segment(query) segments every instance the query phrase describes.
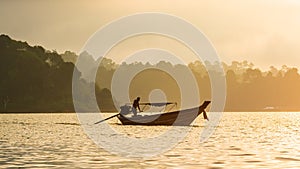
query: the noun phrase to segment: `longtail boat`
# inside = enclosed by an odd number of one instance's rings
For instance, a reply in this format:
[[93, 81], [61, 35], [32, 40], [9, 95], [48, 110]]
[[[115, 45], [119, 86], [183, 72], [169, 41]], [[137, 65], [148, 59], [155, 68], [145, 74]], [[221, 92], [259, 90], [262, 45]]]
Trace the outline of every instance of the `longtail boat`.
[[[208, 120], [205, 110], [207, 107], [211, 102], [212, 101], [204, 101], [204, 103], [200, 106], [188, 109], [174, 111], [166, 112], [162, 112], [157, 114], [149, 115], [147, 115], [126, 116], [130, 111], [129, 112], [129, 107], [123, 106], [121, 109], [120, 113], [116, 115], [120, 121], [123, 125], [168, 125], [183, 126], [187, 126], [191, 124], [197, 117], [199, 115], [203, 112], [203, 117]], [[141, 103], [140, 105], [162, 106], [165, 105], [173, 104], [172, 102], [168, 102], [166, 103]]]

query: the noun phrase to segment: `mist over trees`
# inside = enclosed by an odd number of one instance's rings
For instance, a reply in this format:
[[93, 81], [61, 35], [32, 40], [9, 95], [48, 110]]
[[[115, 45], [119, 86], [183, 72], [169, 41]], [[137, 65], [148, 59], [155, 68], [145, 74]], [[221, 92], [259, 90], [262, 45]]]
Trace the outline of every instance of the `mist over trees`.
[[[167, 61], [162, 61], [154, 65], [148, 63], [144, 64], [139, 62], [135, 63], [128, 63], [116, 64], [111, 60], [106, 58], [96, 61], [88, 53], [83, 52], [80, 57], [84, 58], [84, 62], [76, 68], [74, 65], [78, 57], [75, 53], [67, 51], [61, 55], [54, 51], [49, 51], [40, 46], [29, 46], [26, 42], [22, 42], [13, 40], [6, 35], [0, 35], [0, 112], [73, 112], [74, 108], [72, 94], [72, 81], [74, 68], [77, 75], [75, 78], [81, 83], [76, 87], [80, 88], [82, 97], [86, 101], [85, 110], [90, 111], [95, 111], [95, 109], [89, 107], [89, 100], [91, 96], [91, 89], [95, 89], [98, 104], [101, 111], [116, 111], [113, 101], [120, 103], [111, 93], [112, 78], [115, 72], [119, 69], [125, 72], [130, 71], [138, 70], [149, 67], [158, 68], [164, 68], [175, 71], [178, 75], [188, 69], [192, 72], [197, 82], [201, 101], [211, 99], [211, 88], [210, 79], [206, 69], [208, 66], [211, 71], [216, 65], [213, 63], [205, 63], [206, 67], [199, 61], [192, 62], [188, 65], [173, 65]], [[240, 62], [234, 61], [230, 65], [223, 63], [223, 66], [227, 83], [227, 94], [225, 111], [300, 111], [300, 97], [299, 93], [300, 81], [300, 77], [297, 68], [291, 68], [284, 66], [280, 69], [271, 66], [268, 71], [262, 71], [249, 62], [245, 61]], [[165, 92], [167, 100], [179, 102], [181, 99], [180, 90], [177, 83], [170, 75], [163, 71], [158, 69], [146, 69], [134, 77], [128, 90], [131, 101], [137, 96], [141, 96], [143, 101], [148, 101], [148, 97], [151, 91], [158, 88]], [[90, 72], [97, 70], [96, 83], [95, 87], [91, 82]], [[86, 65], [90, 65], [89, 69], [83, 73], [79, 71], [81, 66], [85, 67]]]

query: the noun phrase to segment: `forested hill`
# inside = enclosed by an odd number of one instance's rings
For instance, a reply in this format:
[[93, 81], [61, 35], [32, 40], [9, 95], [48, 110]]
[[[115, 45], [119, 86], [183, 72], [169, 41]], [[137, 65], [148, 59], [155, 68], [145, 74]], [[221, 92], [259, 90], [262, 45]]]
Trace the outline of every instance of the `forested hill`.
[[[119, 65], [108, 59], [103, 59], [100, 63], [100, 67], [92, 67], [94, 61], [92, 56], [85, 52], [81, 54], [84, 59], [85, 64], [77, 67], [88, 65], [89, 71], [98, 70], [95, 86], [90, 83], [91, 75], [88, 71], [82, 74], [75, 68], [74, 64], [78, 56], [72, 52], [67, 52], [60, 54], [54, 51], [49, 51], [40, 46], [31, 46], [24, 42], [12, 40], [8, 35], [0, 35], [0, 112], [73, 112], [74, 110], [72, 95], [72, 80], [74, 68], [77, 70], [80, 84], [81, 96], [85, 102], [82, 106], [84, 111], [96, 111], [89, 106], [92, 88], [95, 88], [97, 100], [99, 107], [102, 111], [116, 111], [113, 102], [113, 98], [116, 104], [123, 103], [111, 95], [110, 88], [112, 81], [112, 77], [117, 69], [125, 71], [137, 71], [149, 64], [137, 63], [123, 63]], [[225, 111], [300, 111], [300, 76], [297, 69], [284, 66], [280, 69], [271, 66], [268, 71], [262, 71], [247, 61], [239, 62], [234, 61], [231, 65], [223, 64], [227, 82], [227, 94]], [[143, 102], [147, 102], [150, 92], [154, 89], [158, 88], [164, 91], [167, 99], [173, 101], [180, 103], [181, 99], [180, 91], [174, 79], [158, 69], [149, 69], [138, 74], [131, 82], [129, 92], [131, 101], [137, 96], [141, 96]], [[183, 74], [181, 70], [189, 68], [192, 72], [197, 81], [201, 100], [211, 100], [211, 95], [210, 80], [206, 68], [214, 70], [214, 64], [206, 63], [206, 67], [201, 62], [196, 61], [187, 65], [173, 65], [168, 62], [162, 61], [152, 66], [152, 67], [172, 69], [179, 74]]]
[[[0, 35], [0, 77], [1, 75], [0, 84], [0, 112], [74, 112], [72, 96], [72, 77], [74, 68], [74, 64], [70, 62], [65, 62], [57, 52], [53, 51], [48, 51], [40, 46], [31, 47], [25, 42], [12, 40], [8, 35]], [[97, 92], [97, 96], [110, 96], [105, 89], [100, 91], [100, 88]], [[108, 103], [102, 107], [105, 109], [112, 107], [112, 103]], [[82, 83], [85, 85], [90, 85], [82, 79]]]

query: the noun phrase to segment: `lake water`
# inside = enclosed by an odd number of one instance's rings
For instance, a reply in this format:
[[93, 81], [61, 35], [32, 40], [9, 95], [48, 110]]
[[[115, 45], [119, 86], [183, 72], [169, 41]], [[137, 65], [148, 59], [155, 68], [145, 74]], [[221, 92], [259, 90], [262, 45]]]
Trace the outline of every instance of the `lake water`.
[[[202, 116], [197, 119], [187, 137], [179, 143], [172, 149], [162, 154], [148, 158], [131, 158], [114, 155], [97, 146], [84, 132], [78, 121], [77, 117], [75, 113], [41, 114], [0, 114], [0, 168], [101, 168], [206, 168], [210, 169], [225, 168], [300, 168], [300, 113], [292, 112], [287, 113], [271, 112], [264, 113], [256, 112], [227, 113], [225, 112], [217, 128], [211, 137], [204, 144], [199, 142], [204, 122]], [[163, 126], [123, 126], [118, 124], [117, 118], [108, 121], [111, 126], [118, 131], [125, 132], [132, 137], [140, 139], [144, 137], [148, 137], [149, 132], [152, 136], [169, 129]], [[106, 113], [105, 116], [114, 115]]]

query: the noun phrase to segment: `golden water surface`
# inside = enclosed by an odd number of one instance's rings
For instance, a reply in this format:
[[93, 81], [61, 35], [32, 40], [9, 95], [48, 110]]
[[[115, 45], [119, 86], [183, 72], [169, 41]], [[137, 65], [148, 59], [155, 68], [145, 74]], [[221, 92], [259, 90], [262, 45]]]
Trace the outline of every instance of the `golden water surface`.
[[[212, 169], [223, 168], [300, 168], [300, 113], [292, 112], [288, 113], [270, 112], [265, 113], [259, 112], [250, 112], [232, 113], [226, 112], [216, 130], [210, 138], [204, 144], [199, 142], [204, 120], [199, 117], [195, 122], [188, 136], [175, 147], [169, 151], [154, 157], [148, 158], [129, 158], [111, 154], [95, 144], [88, 137], [82, 129], [75, 113], [40, 114], [0, 114], [0, 168], [81, 168], [208, 168]], [[142, 139], [149, 136], [154, 137], [169, 129], [165, 126], [121, 126], [116, 118], [107, 122], [118, 131], [126, 134], [131, 137]], [[105, 113], [107, 117], [114, 114]]]

